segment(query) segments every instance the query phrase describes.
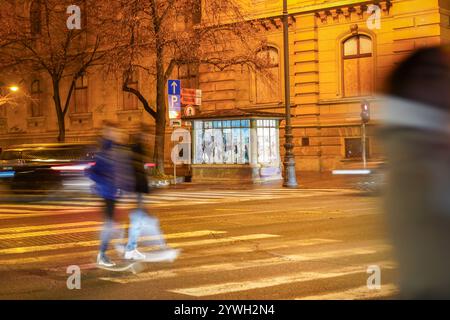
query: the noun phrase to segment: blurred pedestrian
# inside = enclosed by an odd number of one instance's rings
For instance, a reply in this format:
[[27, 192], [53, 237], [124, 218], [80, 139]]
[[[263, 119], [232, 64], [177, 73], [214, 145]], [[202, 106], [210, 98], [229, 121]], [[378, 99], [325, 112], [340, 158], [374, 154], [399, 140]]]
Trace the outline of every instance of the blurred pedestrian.
[[115, 209], [120, 189], [125, 188], [130, 184], [126, 171], [127, 165], [127, 153], [123, 146], [126, 140], [126, 134], [120, 130], [116, 124], [111, 122], [105, 122], [104, 125], [100, 151], [95, 158], [95, 164], [88, 172], [89, 177], [95, 182], [94, 192], [104, 199], [104, 226], [101, 233], [101, 240], [100, 251], [97, 257], [97, 264], [101, 266], [112, 267], [115, 265], [106, 254], [110, 240], [115, 230]]
[[450, 299], [450, 293], [450, 71], [450, 48], [441, 46], [422, 49], [414, 53], [397, 67], [390, 77], [387, 88], [387, 98], [383, 114], [384, 127], [380, 132], [385, 143], [388, 160], [389, 173], [386, 194], [386, 209], [395, 252], [399, 265], [400, 288], [401, 298], [412, 299]]
[[130, 225], [128, 235], [129, 239], [125, 251], [124, 258], [130, 260], [144, 260], [148, 257], [137, 249], [139, 237], [142, 236], [147, 240], [143, 243], [150, 246], [157, 246], [161, 249], [166, 250], [171, 250], [167, 246], [160, 228], [159, 219], [149, 214], [145, 208], [143, 199], [144, 195], [149, 193], [150, 189], [148, 183], [147, 173], [145, 168], [146, 158], [142, 132], [136, 138], [131, 148], [132, 152], [132, 163], [134, 182], [134, 192], [136, 196], [137, 204], [137, 208], [130, 213]]

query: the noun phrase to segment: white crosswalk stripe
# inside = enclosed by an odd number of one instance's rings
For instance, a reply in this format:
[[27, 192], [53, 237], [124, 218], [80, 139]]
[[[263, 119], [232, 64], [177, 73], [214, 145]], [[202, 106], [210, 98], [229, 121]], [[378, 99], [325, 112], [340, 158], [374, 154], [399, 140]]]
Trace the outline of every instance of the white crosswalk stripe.
[[[347, 266], [319, 272], [300, 272], [277, 276], [265, 277], [249, 280], [237, 281], [212, 284], [188, 288], [177, 288], [169, 291], [172, 292], [195, 297], [203, 297], [222, 294], [258, 289], [308, 281], [334, 278], [351, 275], [359, 273], [364, 273], [367, 271], [360, 265], [356, 266]], [[391, 261], [383, 261], [374, 263], [382, 266], [385, 268], [393, 268]]]
[[[293, 263], [310, 261], [328, 259], [338, 257], [344, 257], [375, 254], [379, 248], [377, 247], [347, 250], [339, 250], [326, 252], [318, 254], [289, 255], [272, 257], [272, 258], [261, 259], [215, 264], [199, 265], [201, 266], [179, 268], [170, 270], [170, 275], [174, 277], [190, 274], [217, 272], [224, 272], [235, 271], [259, 267], [277, 266], [282, 267]], [[141, 273], [136, 276], [116, 278], [101, 278], [102, 280], [124, 284], [129, 283], [140, 282], [144, 280], [155, 280], [161, 277], [165, 278], [169, 277], [167, 273], [159, 271], [155, 272], [154, 271]], [[173, 290], [177, 292], [178, 288]]]
[[[180, 191], [174, 190], [160, 191], [145, 197], [143, 202], [154, 208], [173, 206], [180, 206], [236, 202], [254, 200], [263, 200], [278, 199], [296, 197], [308, 197], [320, 195], [326, 195], [330, 193], [348, 193], [354, 191], [348, 190], [328, 190], [326, 189], [316, 190], [267, 189], [256, 189], [254, 190], [216, 190], [204, 191], [188, 190]], [[7, 219], [12, 217], [21, 218], [16, 214], [20, 214], [21, 217], [39, 217], [46, 214], [53, 215], [72, 214], [84, 210], [90, 210], [103, 207], [103, 203], [101, 199], [91, 196], [76, 196], [78, 197], [63, 199], [65, 198], [44, 200], [37, 202], [7, 202], [3, 199], [0, 203], [0, 219]], [[118, 208], [133, 208], [136, 202], [135, 197], [131, 195], [125, 195], [119, 201]]]
[[307, 296], [294, 299], [296, 300], [350, 300], [365, 299], [363, 300], [372, 299], [378, 299], [390, 297], [397, 295], [399, 293], [398, 286], [394, 284], [390, 283], [388, 284], [382, 284], [380, 289], [370, 289], [366, 286], [363, 286], [342, 291], [338, 292], [328, 293], [321, 295]]
[[[94, 257], [98, 251], [91, 249], [99, 242], [92, 242], [85, 246], [90, 247], [90, 251], [86, 251], [71, 253], [46, 255], [35, 257], [20, 258], [6, 259], [2, 259], [0, 254], [0, 266], [6, 265], [24, 264], [42, 262], [51, 262], [58, 258], [66, 259], [70, 259]], [[245, 241], [258, 240], [278, 237], [277, 235], [265, 234], [249, 234], [249, 235], [197, 240], [193, 241], [175, 242], [168, 242], [171, 247], [176, 248], [194, 247], [208, 245], [222, 245], [228, 243], [233, 243], [237, 241]], [[43, 251], [48, 251], [60, 249], [66, 247], [72, 247], [72, 245], [60, 244], [58, 245], [54, 244], [44, 245], [42, 249], [38, 249], [25, 247], [4, 249], [2, 250], [9, 250], [2, 253], [6, 254], [10, 254]], [[126, 243], [126, 239], [120, 239], [117, 241], [112, 241], [119, 243]], [[78, 249], [84, 247], [82, 242], [80, 246], [73, 245], [73, 247]], [[171, 234], [166, 235], [167, 239], [173, 238]], [[189, 235], [184, 237], [189, 237]]]

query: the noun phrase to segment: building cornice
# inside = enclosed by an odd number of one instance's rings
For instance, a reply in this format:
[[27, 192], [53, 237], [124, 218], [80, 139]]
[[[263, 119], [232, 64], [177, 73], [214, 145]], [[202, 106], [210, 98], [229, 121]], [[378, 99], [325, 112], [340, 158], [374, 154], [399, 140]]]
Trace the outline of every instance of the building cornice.
[[[378, 5], [382, 11], [382, 14], [388, 15], [391, 7], [392, 7], [392, 0], [381, 0], [363, 1], [347, 0], [345, 1], [336, 1], [298, 7], [289, 7], [289, 26], [291, 26], [297, 21], [296, 16], [308, 14], [313, 14], [318, 18], [320, 22], [325, 23], [329, 21], [338, 21], [341, 16], [345, 17], [345, 19], [350, 20], [352, 13], [356, 13], [362, 20], [367, 11], [369, 5]], [[281, 8], [278, 11], [266, 11], [262, 14], [256, 15], [246, 20], [262, 29], [268, 31], [275, 29], [282, 29], [282, 15], [280, 14]]]
[[[297, 15], [306, 14], [313, 14], [322, 11], [345, 8], [348, 7], [364, 6], [366, 7], [371, 4], [388, 7], [392, 6], [392, 0], [368, 0], [364, 1], [358, 0], [336, 0], [315, 4], [299, 5], [293, 6], [289, 6], [288, 9], [289, 14], [293, 16]], [[247, 20], [266, 19], [270, 17], [282, 17], [281, 13], [282, 9], [281, 7], [262, 11], [260, 14], [256, 14]]]
[[368, 10], [369, 6], [373, 4], [379, 6], [383, 15], [388, 15], [392, 4], [390, 0], [384, 1], [369, 1], [364, 3], [360, 2], [356, 4], [349, 4], [337, 7], [323, 8], [315, 12], [315, 15], [318, 19], [320, 23], [325, 24], [339, 22], [342, 16], [346, 21], [350, 21], [352, 14], [357, 16], [360, 20], [364, 19], [364, 15], [369, 15]]

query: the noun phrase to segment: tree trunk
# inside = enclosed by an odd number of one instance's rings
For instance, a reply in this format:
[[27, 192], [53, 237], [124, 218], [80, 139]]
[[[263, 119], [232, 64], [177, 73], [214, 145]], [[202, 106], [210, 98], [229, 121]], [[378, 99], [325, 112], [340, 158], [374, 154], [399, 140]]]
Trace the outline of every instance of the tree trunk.
[[[165, 112], [165, 103], [164, 84], [157, 84], [157, 99], [158, 109], [156, 121], [155, 126], [156, 124], [155, 141], [155, 150], [154, 148], [155, 161], [158, 171], [164, 174], [164, 162], [165, 140], [165, 129], [166, 123]], [[158, 80], [158, 82], [163, 82], [165, 81]], [[164, 105], [162, 108], [158, 106]]]
[[157, 68], [157, 80], [156, 78], [157, 86], [156, 94], [157, 112], [155, 122], [156, 130], [155, 135], [154, 158], [156, 165], [157, 170], [161, 173], [164, 173], [164, 162], [165, 140], [166, 118], [165, 84], [166, 80], [165, 77], [163, 57], [163, 51], [160, 47], [157, 51], [157, 62], [156, 60]]
[[65, 118], [62, 114], [58, 114], [58, 127], [59, 131], [58, 138], [58, 142], [65, 142]]
[[58, 126], [59, 131], [58, 138], [58, 142], [65, 142], [65, 115], [62, 110], [60, 93], [59, 82], [58, 80], [53, 80], [53, 93], [54, 91], [53, 98], [56, 112], [57, 116]]

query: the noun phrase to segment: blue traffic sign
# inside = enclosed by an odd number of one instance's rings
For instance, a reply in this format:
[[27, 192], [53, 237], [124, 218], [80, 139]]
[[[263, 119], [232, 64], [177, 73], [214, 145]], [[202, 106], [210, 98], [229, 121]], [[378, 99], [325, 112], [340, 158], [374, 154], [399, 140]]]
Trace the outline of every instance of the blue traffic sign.
[[169, 95], [173, 95], [180, 96], [181, 92], [181, 84], [180, 80], [168, 80], [168, 93]]

